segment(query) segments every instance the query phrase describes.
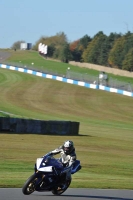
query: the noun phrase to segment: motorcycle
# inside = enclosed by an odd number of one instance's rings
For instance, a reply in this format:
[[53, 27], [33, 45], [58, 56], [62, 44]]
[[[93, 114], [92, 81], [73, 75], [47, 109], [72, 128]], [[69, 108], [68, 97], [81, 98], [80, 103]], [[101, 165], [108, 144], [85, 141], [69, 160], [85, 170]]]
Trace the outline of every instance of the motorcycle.
[[[71, 184], [71, 180], [66, 180], [66, 172], [71, 168], [66, 166], [64, 167], [60, 160], [55, 158], [49, 154], [46, 154], [45, 156], [41, 158], [37, 158], [34, 169], [34, 174], [28, 178], [24, 185], [22, 189], [23, 194], [25, 195], [29, 195], [35, 191], [42, 192], [46, 192], [50, 191], [54, 194], [52, 195], [60, 195], [65, 192], [70, 185]], [[78, 160], [76, 160], [72, 166], [71, 169], [71, 174], [74, 174], [81, 169], [80, 161]]]

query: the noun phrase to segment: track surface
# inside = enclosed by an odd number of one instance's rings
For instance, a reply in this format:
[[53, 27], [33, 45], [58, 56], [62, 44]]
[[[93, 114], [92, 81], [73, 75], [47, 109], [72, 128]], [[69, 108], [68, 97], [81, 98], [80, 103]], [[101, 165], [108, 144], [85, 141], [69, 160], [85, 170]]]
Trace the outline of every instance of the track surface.
[[33, 194], [29, 195], [23, 195], [22, 190], [23, 189], [9, 188], [0, 188], [0, 200], [86, 200], [84, 199], [93, 200], [133, 200], [133, 190], [121, 190], [105, 189], [107, 190], [101, 189], [69, 189], [60, 196], [55, 196], [50, 192], [34, 192]]

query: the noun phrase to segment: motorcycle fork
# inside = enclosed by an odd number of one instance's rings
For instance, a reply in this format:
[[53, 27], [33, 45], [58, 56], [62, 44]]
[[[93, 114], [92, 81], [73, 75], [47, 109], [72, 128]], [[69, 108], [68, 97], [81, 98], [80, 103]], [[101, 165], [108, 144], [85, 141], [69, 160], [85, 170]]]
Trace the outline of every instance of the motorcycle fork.
[[38, 185], [39, 185], [43, 184], [43, 180], [45, 176], [44, 174], [40, 174], [39, 171], [36, 171], [35, 174], [36, 174], [38, 179], [37, 184]]

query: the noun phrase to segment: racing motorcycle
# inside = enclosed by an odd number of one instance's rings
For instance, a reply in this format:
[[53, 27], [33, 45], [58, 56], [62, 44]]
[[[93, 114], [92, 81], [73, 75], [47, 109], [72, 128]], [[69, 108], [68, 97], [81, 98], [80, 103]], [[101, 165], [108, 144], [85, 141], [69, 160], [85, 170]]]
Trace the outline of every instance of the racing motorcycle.
[[[70, 170], [70, 167], [65, 166], [61, 163], [60, 159], [53, 158], [49, 153], [44, 156], [45, 157], [37, 158], [34, 169], [34, 174], [28, 178], [24, 185], [22, 189], [23, 194], [25, 195], [29, 195], [35, 191], [42, 192], [46, 192], [50, 191], [55, 195], [59, 195], [66, 191], [69, 186], [70, 186], [71, 182], [71, 180], [66, 180], [66, 174], [67, 170]], [[73, 174], [80, 170], [81, 168], [80, 161], [78, 160], [76, 160], [72, 166], [71, 169], [71, 174]]]

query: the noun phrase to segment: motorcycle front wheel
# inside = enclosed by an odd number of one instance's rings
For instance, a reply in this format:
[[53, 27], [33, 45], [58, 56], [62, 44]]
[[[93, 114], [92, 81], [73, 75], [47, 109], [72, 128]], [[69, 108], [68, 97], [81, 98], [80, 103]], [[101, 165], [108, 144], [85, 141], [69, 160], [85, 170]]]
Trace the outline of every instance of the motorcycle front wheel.
[[65, 182], [60, 184], [60, 186], [59, 184], [57, 188], [56, 186], [56, 188], [52, 190], [52, 193], [55, 195], [60, 195], [65, 192], [70, 185], [71, 184], [71, 180], [67, 181], [65, 181]]
[[35, 174], [32, 175], [32, 176], [28, 178], [24, 185], [22, 189], [23, 194], [28, 195], [29, 195], [35, 191], [35, 186], [37, 179], [37, 178]]

